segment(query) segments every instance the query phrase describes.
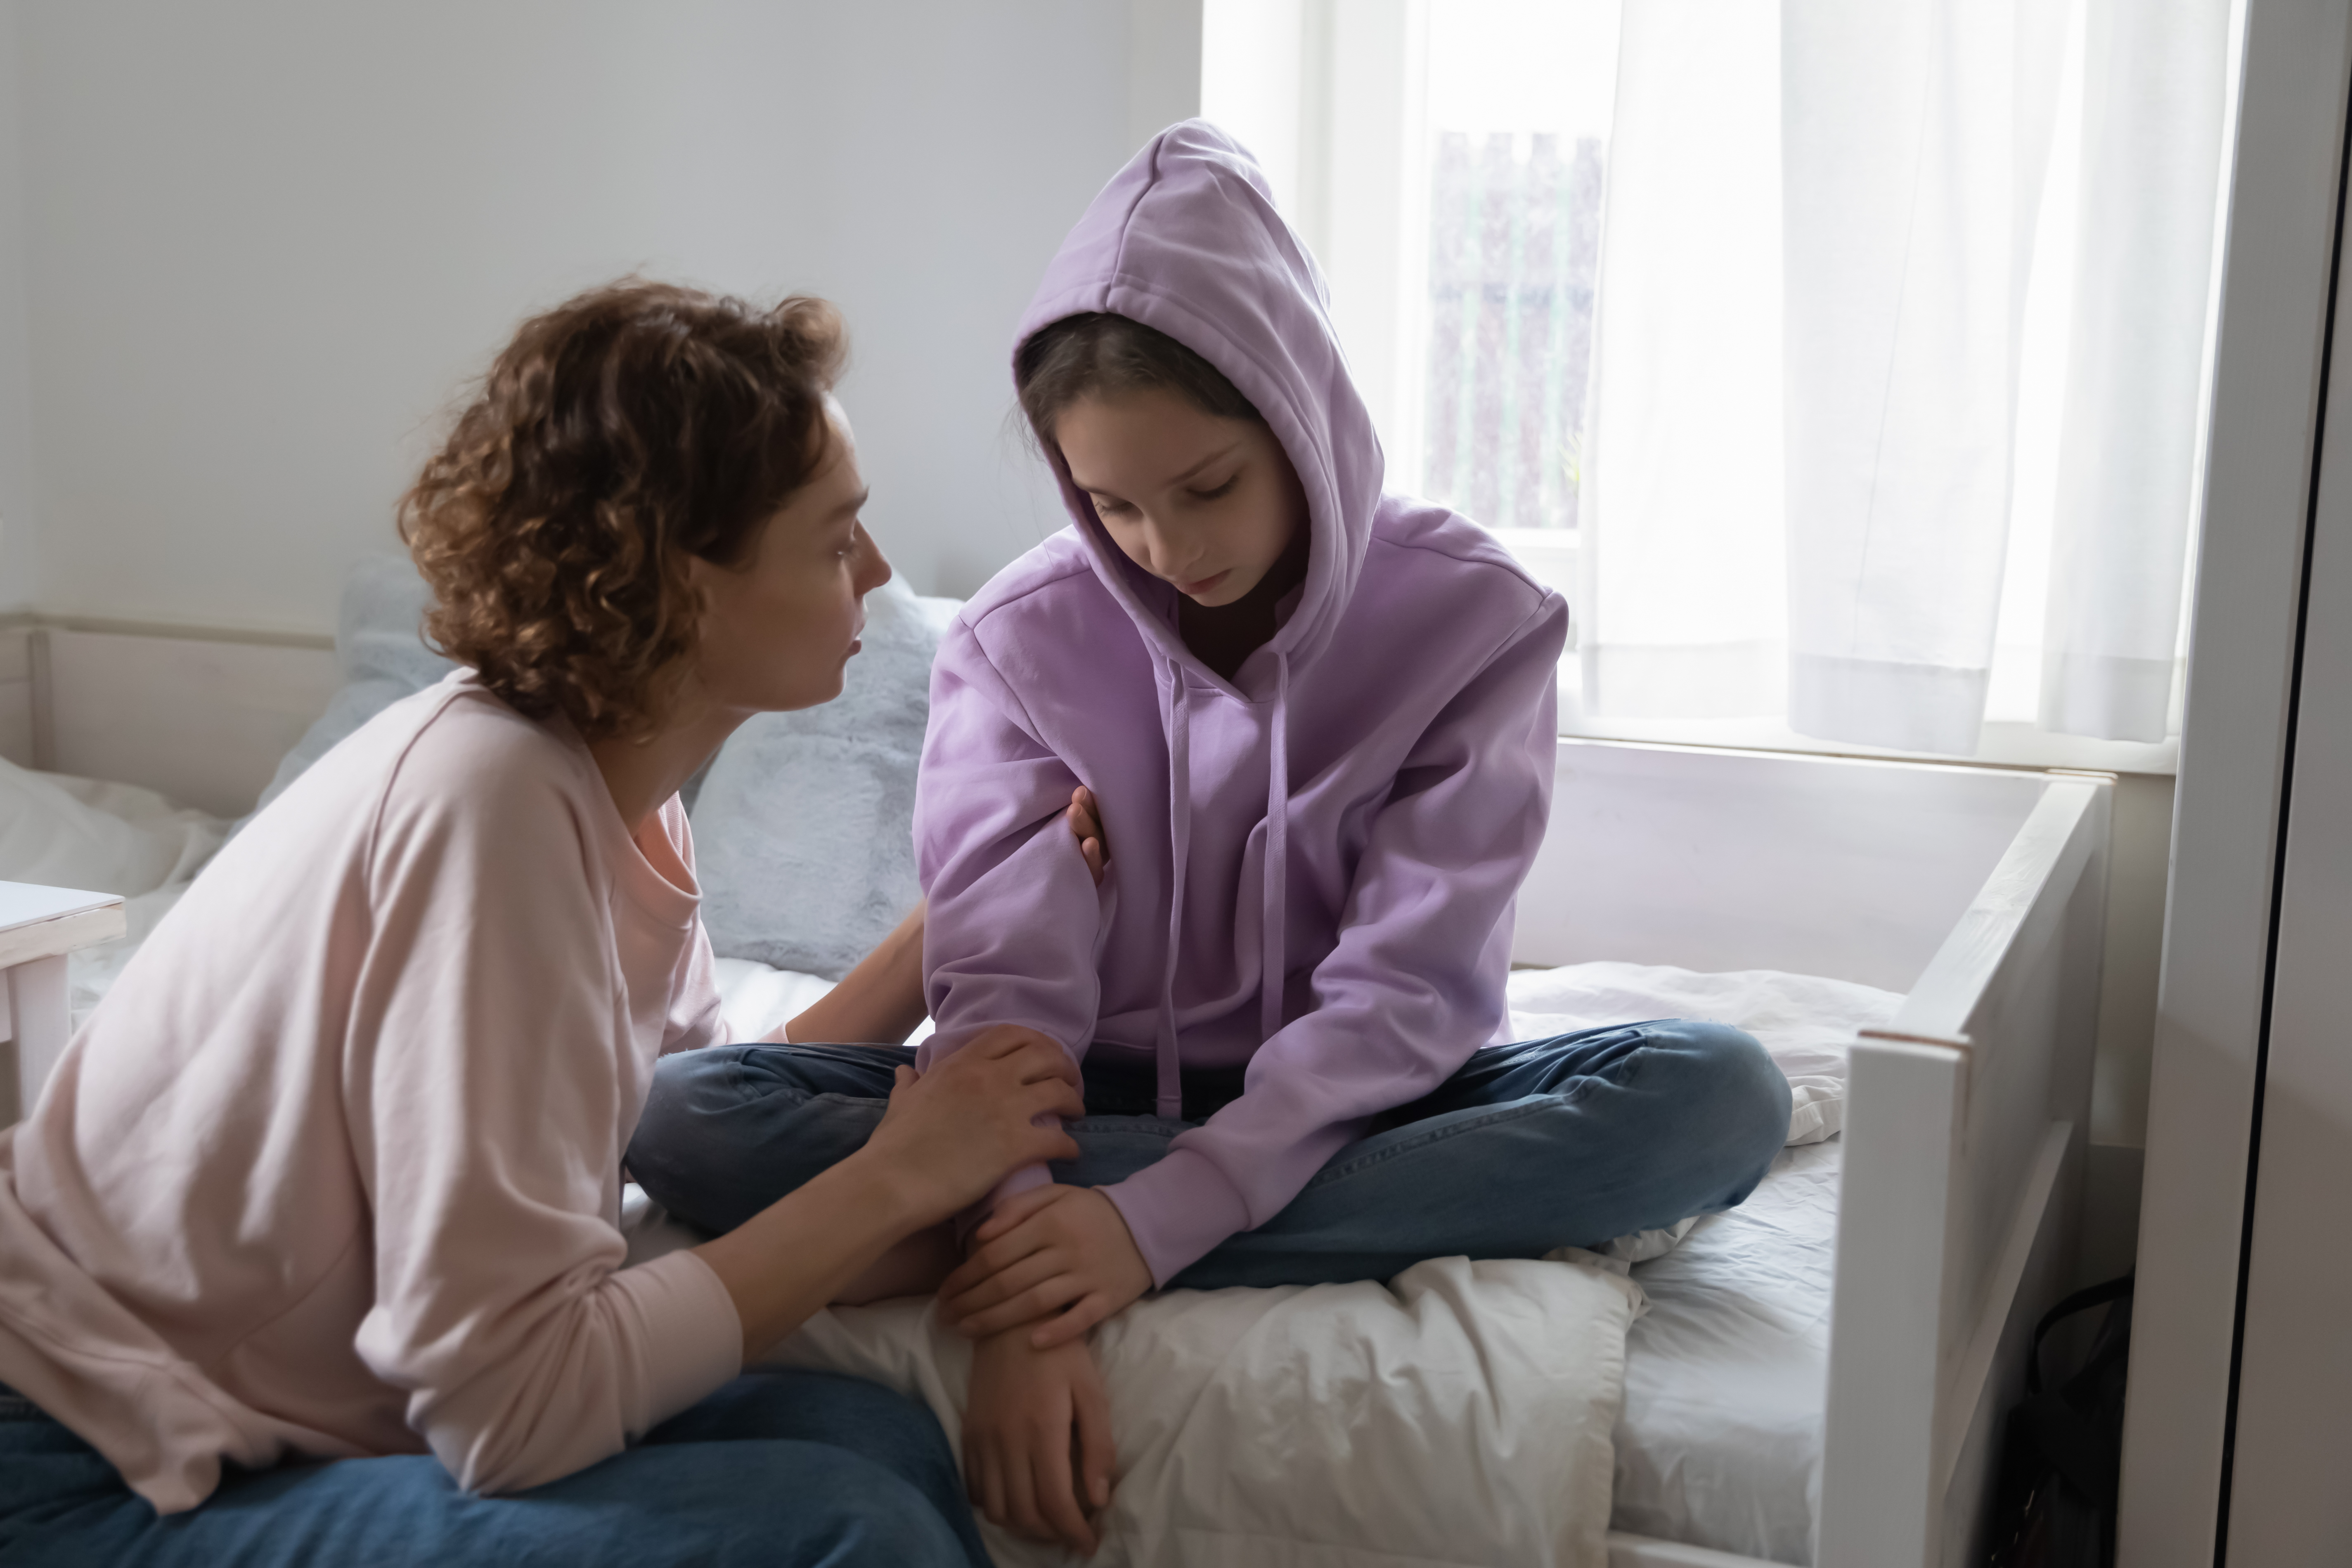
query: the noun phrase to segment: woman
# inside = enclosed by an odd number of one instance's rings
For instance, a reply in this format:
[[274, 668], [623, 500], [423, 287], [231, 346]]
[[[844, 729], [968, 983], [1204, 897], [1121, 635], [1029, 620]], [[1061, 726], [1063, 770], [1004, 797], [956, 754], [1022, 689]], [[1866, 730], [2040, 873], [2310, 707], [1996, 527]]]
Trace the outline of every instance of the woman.
[[[903, 1068], [867, 1150], [707, 1246], [628, 1268], [616, 1221], [623, 1156], [658, 1056], [725, 1038], [677, 789], [745, 718], [836, 696], [869, 593], [890, 570], [857, 521], [865, 493], [848, 426], [829, 396], [843, 346], [831, 307], [795, 298], [769, 312], [683, 289], [631, 282], [587, 294], [523, 326], [403, 504], [403, 532], [437, 598], [427, 632], [467, 669], [383, 713], [303, 776], [217, 858], [137, 955], [67, 1054], [36, 1111], [0, 1148], [0, 1558], [119, 1564], [268, 1564], [362, 1554], [373, 1563], [984, 1563], [945, 1441], [929, 1414], [876, 1386], [811, 1373], [740, 1372], [826, 1301], [887, 1288], [898, 1251], [1024, 1165], [1076, 1152], [1051, 1121], [1083, 1110], [1062, 1053], [1011, 1030], [923, 1076]], [[902, 1006], [886, 956], [820, 1013], [824, 1033], [854, 1037]]]

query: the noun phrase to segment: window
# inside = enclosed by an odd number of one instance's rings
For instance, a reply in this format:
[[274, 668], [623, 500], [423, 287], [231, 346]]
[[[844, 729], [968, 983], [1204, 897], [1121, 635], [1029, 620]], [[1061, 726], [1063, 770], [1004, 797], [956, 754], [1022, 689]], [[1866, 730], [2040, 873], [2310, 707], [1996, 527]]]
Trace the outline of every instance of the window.
[[1416, 362], [1423, 414], [1419, 471], [1406, 485], [1504, 531], [1573, 529], [1593, 330], [1594, 287], [1616, 50], [1617, 0], [1466, 0], [1437, 9], [1428, 22], [1427, 259]]
[[1203, 110], [1251, 146], [1328, 275], [1338, 324], [1382, 436], [1392, 486], [1446, 502], [1485, 524], [1578, 606], [1580, 647], [1563, 668], [1563, 727], [1576, 732], [1837, 751], [1929, 751], [2005, 762], [2168, 768], [2212, 281], [2211, 242], [2236, 27], [2227, 0], [2189, 0], [2162, 21], [2125, 8], [2088, 28], [2084, 4], [1952, 8], [1896, 0], [1868, 32], [1765, 0], [1694, 0], [1628, 10], [1605, 0], [1205, 0]]

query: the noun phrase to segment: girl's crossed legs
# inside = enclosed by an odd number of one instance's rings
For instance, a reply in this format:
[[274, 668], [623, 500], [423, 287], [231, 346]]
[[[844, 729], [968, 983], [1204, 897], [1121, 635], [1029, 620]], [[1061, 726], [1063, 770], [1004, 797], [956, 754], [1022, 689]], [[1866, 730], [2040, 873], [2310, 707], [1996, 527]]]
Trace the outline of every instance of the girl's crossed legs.
[[[1258, 1228], [1234, 1236], [1169, 1282], [1182, 1289], [1381, 1280], [1428, 1257], [1533, 1258], [1564, 1245], [1591, 1245], [1738, 1205], [1760, 1179], [1787, 1136], [1790, 1093], [1785, 1078], [1753, 1037], [1722, 1025], [1664, 1019], [1483, 1049], [1428, 1098], [1381, 1118], [1374, 1131], [1338, 1152], [1289, 1205]], [[712, 1233], [729, 1230], [861, 1146], [879, 1121], [896, 1067], [913, 1063], [912, 1049], [866, 1046], [766, 1044], [713, 1047], [663, 1058], [628, 1155], [631, 1173], [670, 1213]], [[1116, 1183], [1163, 1157], [1171, 1141], [1240, 1093], [1241, 1073], [1187, 1075], [1185, 1121], [1155, 1116], [1150, 1079], [1088, 1064], [1086, 1119], [1070, 1126], [1081, 1157], [1051, 1168], [1056, 1182], [1090, 1187]]]

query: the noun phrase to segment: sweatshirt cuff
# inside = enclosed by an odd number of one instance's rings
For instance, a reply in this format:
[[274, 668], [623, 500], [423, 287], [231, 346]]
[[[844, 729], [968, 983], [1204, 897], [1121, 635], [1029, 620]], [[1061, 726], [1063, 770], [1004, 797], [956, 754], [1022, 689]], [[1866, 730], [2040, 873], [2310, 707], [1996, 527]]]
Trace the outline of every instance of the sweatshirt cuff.
[[[1051, 1183], [1053, 1179], [1049, 1168], [1042, 1163], [1018, 1169], [1004, 1177], [982, 1201], [956, 1216], [954, 1233], [959, 1251], [967, 1249], [971, 1234], [1003, 1203], [1017, 1194]], [[1053, 1124], [1059, 1125], [1059, 1118], [1052, 1118]]]
[[634, 1303], [644, 1328], [638, 1342], [642, 1374], [635, 1384], [642, 1408], [623, 1413], [631, 1440], [700, 1401], [739, 1374], [742, 1367], [742, 1324], [733, 1299], [714, 1270], [691, 1250], [681, 1250], [615, 1273], [610, 1279]]
[[1247, 1204], [1240, 1191], [1215, 1163], [1196, 1150], [1178, 1146], [1159, 1161], [1121, 1182], [1099, 1189], [1117, 1205], [1158, 1288], [1166, 1288], [1173, 1278], [1233, 1235], [1252, 1227]]

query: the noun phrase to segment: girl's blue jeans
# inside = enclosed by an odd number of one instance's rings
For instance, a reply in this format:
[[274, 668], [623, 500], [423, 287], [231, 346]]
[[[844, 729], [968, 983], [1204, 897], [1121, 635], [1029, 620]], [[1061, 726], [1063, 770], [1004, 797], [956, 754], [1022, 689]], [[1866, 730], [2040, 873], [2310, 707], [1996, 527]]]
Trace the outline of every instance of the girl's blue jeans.
[[931, 1413], [876, 1384], [811, 1371], [750, 1373], [650, 1433], [641, 1445], [562, 1479], [509, 1497], [462, 1493], [431, 1456], [395, 1456], [227, 1471], [214, 1496], [194, 1510], [161, 1518], [96, 1450], [23, 1399], [0, 1389], [0, 1563], [69, 1568], [988, 1568], [949, 1447]]
[[[1390, 1113], [1326, 1163], [1294, 1201], [1259, 1227], [1233, 1237], [1169, 1282], [1187, 1289], [1385, 1279], [1431, 1257], [1534, 1258], [1563, 1245], [1589, 1246], [1737, 1205], [1752, 1190], [1786, 1139], [1791, 1101], [1786, 1079], [1751, 1036], [1721, 1025], [1665, 1019], [1484, 1048], [1427, 1099]], [[880, 1120], [898, 1065], [912, 1065], [913, 1050], [875, 1046], [761, 1044], [710, 1047], [663, 1059], [627, 1158], [632, 1175], [670, 1213], [713, 1234], [729, 1230], [862, 1146]], [[1087, 1066], [1085, 1118], [1069, 1125], [1080, 1158], [1051, 1168], [1057, 1182], [1086, 1186], [1116, 1183], [1163, 1156], [1172, 1140], [1241, 1092], [1241, 1072], [1186, 1074], [1184, 1121], [1157, 1117], [1150, 1079]]]

